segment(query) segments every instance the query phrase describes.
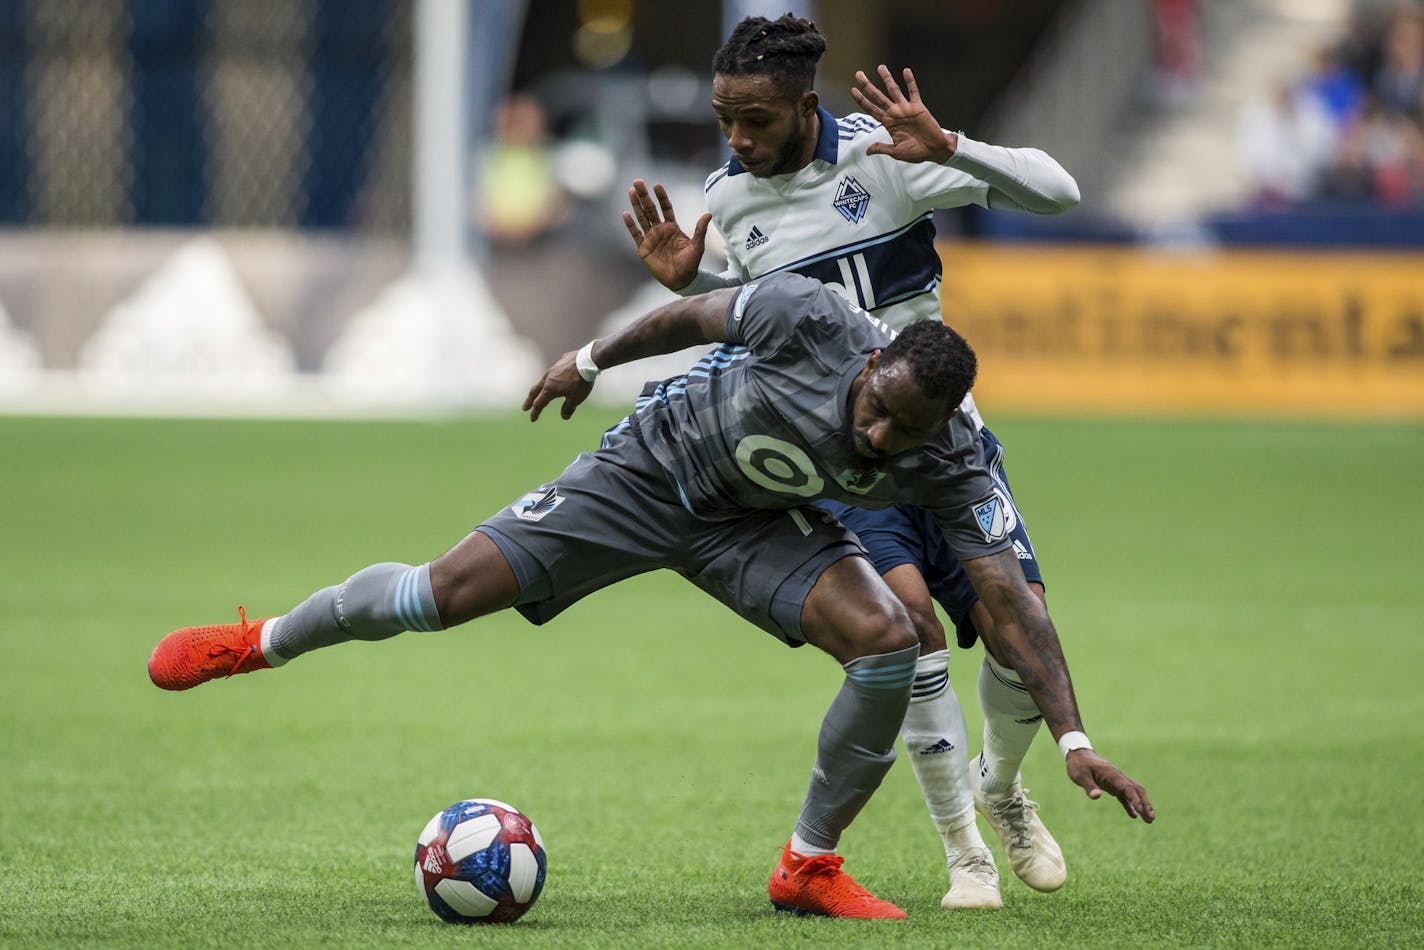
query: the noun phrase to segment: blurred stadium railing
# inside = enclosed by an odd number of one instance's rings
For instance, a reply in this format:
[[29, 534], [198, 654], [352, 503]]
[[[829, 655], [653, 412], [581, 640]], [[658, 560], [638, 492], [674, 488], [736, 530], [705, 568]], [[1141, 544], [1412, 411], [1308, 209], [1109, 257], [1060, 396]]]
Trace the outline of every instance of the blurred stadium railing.
[[181, 411], [367, 412], [509, 401], [540, 367], [534, 347], [511, 331], [477, 270], [468, 266], [468, 130], [470, 78], [501, 85], [508, 76], [483, 76], [491, 47], [508, 48], [489, 28], [503, 14], [522, 15], [522, 4], [435, 0], [134, 0], [97, 4], [81, 0], [6, 0], [0, 4], [0, 92], [8, 103], [0, 128], [0, 299], [0, 406], [9, 409]]

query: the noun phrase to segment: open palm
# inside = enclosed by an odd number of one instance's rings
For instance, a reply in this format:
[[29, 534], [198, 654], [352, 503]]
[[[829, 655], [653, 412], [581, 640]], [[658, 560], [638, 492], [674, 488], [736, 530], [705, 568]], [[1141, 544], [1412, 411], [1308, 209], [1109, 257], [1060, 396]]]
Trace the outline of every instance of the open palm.
[[913, 163], [946, 161], [953, 153], [953, 143], [923, 103], [912, 70], [905, 68], [903, 74], [908, 94], [901, 90], [887, 66], [881, 65], [877, 69], [885, 90], [880, 89], [862, 70], [855, 75], [857, 86], [852, 88], [851, 93], [856, 102], [881, 124], [891, 136], [891, 143], [876, 142], [868, 147], [867, 154], [885, 154], [902, 161]]
[[622, 218], [642, 261], [654, 278], [670, 289], [678, 290], [690, 283], [697, 275], [700, 262], [705, 250], [705, 238], [712, 215], [706, 213], [700, 217], [691, 236], [684, 233], [676, 219], [673, 207], [665, 189], [661, 184], [655, 185], [651, 195], [645, 181], [638, 178], [628, 192], [632, 212], [623, 212]]

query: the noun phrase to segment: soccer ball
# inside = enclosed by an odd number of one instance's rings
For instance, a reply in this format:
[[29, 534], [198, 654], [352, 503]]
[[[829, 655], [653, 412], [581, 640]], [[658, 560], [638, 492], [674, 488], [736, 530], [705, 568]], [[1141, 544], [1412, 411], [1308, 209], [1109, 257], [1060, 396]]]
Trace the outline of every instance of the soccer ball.
[[418, 892], [436, 914], [450, 923], [507, 923], [515, 921], [532, 906], [542, 890], [546, 872], [546, 857], [542, 839], [531, 821], [513, 806], [491, 799], [471, 799], [455, 803], [433, 816], [419, 836], [414, 859], [414, 873]]

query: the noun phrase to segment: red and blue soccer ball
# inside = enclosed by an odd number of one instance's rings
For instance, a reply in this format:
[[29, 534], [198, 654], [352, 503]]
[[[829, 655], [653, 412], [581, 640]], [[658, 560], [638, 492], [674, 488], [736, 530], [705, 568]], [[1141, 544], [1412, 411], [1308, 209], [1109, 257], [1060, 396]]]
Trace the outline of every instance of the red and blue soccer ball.
[[414, 875], [419, 892], [436, 915], [451, 923], [509, 923], [518, 919], [535, 903], [545, 882], [546, 855], [539, 832], [527, 817], [510, 805], [491, 799], [472, 799], [455, 803], [433, 816], [419, 836], [414, 861]]

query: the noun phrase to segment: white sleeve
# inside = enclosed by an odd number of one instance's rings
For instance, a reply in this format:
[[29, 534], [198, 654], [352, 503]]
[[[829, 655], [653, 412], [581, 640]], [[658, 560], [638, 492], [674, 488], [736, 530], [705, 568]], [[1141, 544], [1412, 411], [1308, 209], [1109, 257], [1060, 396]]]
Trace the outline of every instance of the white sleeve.
[[1046, 153], [1036, 148], [1009, 148], [975, 141], [959, 133], [956, 153], [944, 164], [948, 167], [958, 168], [989, 185], [988, 207], [1027, 211], [1039, 214], [1056, 214], [1069, 210], [1078, 204], [1081, 196], [1076, 181], [1059, 163]]
[[695, 296], [718, 289], [739, 286], [744, 282], [731, 270], [716, 274], [703, 270], [699, 270], [697, 275], [690, 283], [674, 292], [683, 297]]

